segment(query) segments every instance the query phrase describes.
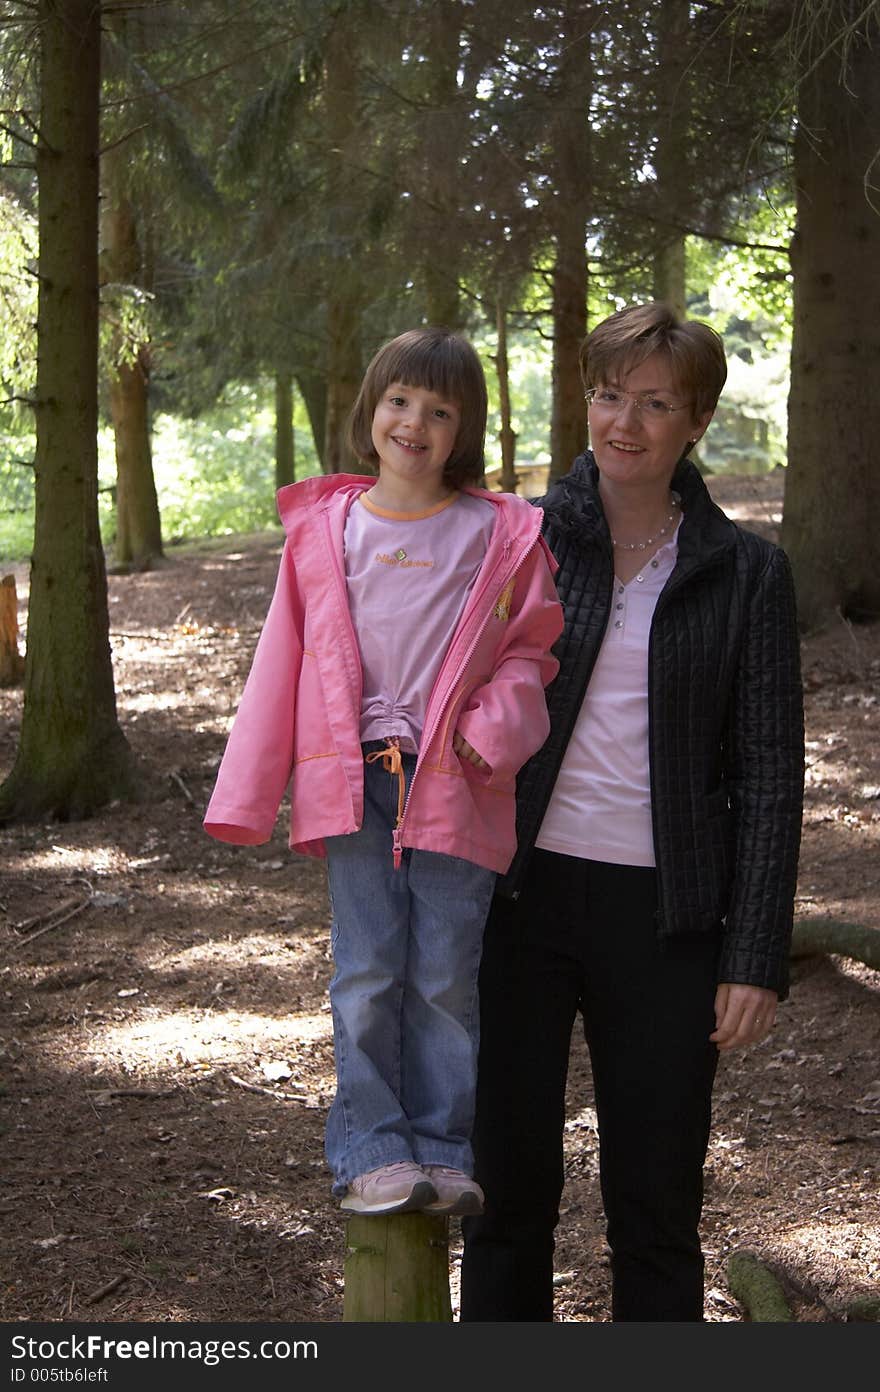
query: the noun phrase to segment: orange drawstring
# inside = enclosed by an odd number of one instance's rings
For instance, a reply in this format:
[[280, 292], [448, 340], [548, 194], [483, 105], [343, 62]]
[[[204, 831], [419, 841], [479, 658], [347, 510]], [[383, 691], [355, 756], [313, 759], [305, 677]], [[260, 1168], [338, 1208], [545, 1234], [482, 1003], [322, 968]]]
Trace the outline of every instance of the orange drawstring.
[[397, 737], [386, 737], [387, 748], [383, 750], [377, 750], [365, 756], [365, 763], [372, 763], [381, 758], [386, 772], [398, 777], [398, 807], [396, 827], [399, 828], [402, 820], [405, 801], [405, 779], [398, 739]]

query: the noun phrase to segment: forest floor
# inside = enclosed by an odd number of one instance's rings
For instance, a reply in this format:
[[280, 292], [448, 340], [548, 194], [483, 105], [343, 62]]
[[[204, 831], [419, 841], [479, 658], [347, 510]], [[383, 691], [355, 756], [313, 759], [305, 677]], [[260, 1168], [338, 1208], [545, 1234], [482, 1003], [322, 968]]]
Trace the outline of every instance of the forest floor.
[[[253, 849], [225, 846], [207, 838], [200, 823], [272, 587], [280, 551], [279, 532], [171, 548], [166, 562], [148, 574], [109, 577], [111, 639], [120, 722], [145, 771], [144, 797], [88, 820], [0, 829], [0, 1126], [2, 1130], [0, 1321], [333, 1322], [342, 1320], [345, 1231], [323, 1156], [323, 1127], [334, 1084], [329, 1007], [328, 909], [323, 865], [287, 851], [283, 812], [270, 843]], [[773, 1035], [758, 1048], [720, 1058], [704, 1212], [707, 1321], [738, 1322], [748, 1317], [729, 1287], [725, 1261], [737, 1248], [755, 1252], [780, 1277], [797, 1321], [851, 1321], [856, 1301], [880, 1294], [880, 1011], [880, 973], [842, 956], [799, 959]], [[880, 626], [841, 622], [802, 643], [807, 712], [807, 799], [796, 913], [844, 918], [880, 931]], [[595, 1110], [583, 1040], [573, 1040], [566, 1146], [567, 1179], [556, 1255], [557, 1321], [609, 1321], [608, 1269], [598, 1188]], [[708, 481], [719, 503], [744, 524], [774, 537], [781, 512], [782, 475]], [[21, 691], [0, 691], [0, 778], [14, 761], [21, 710]], [[453, 1219], [450, 1233], [452, 1306], [457, 1309], [460, 1229]], [[28, 567], [14, 570], [25, 632]]]

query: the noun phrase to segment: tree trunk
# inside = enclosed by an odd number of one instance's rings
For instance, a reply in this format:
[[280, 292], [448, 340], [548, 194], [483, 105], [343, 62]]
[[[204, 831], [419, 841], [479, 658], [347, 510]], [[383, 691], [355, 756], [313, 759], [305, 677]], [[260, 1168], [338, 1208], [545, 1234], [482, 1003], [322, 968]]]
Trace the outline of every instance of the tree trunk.
[[356, 1215], [347, 1219], [343, 1322], [452, 1322], [449, 1287], [448, 1218], [416, 1212], [381, 1216]]
[[300, 393], [304, 402], [319, 463], [323, 471], [327, 472], [324, 463], [327, 405], [327, 390], [325, 378], [316, 374], [307, 374], [299, 371], [295, 378], [296, 386]]
[[555, 256], [552, 278], [553, 347], [551, 389], [551, 459], [549, 482], [568, 472], [575, 457], [583, 450], [586, 438], [586, 411], [579, 365], [579, 350], [587, 328], [587, 273], [586, 234], [592, 199], [589, 153], [589, 109], [592, 86], [591, 29], [595, 19], [595, 7], [570, 0], [565, 14], [566, 43], [560, 65], [560, 92], [553, 134], [555, 194], [553, 209]]
[[584, 199], [576, 193], [560, 208], [556, 231], [556, 252], [552, 278], [552, 302], [553, 336], [551, 389], [551, 462], [548, 482], [552, 482], [568, 472], [574, 459], [584, 448], [586, 437], [586, 414], [583, 385], [579, 364], [579, 349], [586, 332], [587, 270], [585, 245], [587, 208]]
[[[427, 222], [423, 229], [424, 271], [427, 322], [457, 330], [461, 322], [459, 282], [462, 247], [459, 233], [461, 188], [461, 156], [465, 135], [460, 88], [460, 33], [463, 20], [461, 0], [435, 0], [427, 9], [422, 82], [429, 126], [423, 140]], [[437, 236], [437, 228], [443, 228], [442, 236]]]
[[[360, 385], [360, 329], [363, 289], [358, 273], [361, 267], [352, 264], [351, 250], [344, 248], [328, 268], [326, 339], [326, 373], [327, 385], [323, 464], [325, 473], [364, 472], [364, 466], [354, 458], [347, 442], [347, 422]], [[351, 190], [354, 169], [358, 166], [357, 145], [360, 133], [356, 120], [359, 70], [352, 44], [352, 34], [339, 15], [326, 42], [325, 73], [326, 123], [329, 149], [328, 168], [327, 211], [329, 220], [343, 227], [356, 225], [357, 215]]]
[[515, 492], [517, 485], [515, 470], [516, 435], [511, 426], [506, 306], [503, 296], [499, 294], [496, 304], [497, 352], [495, 361], [499, 392], [500, 430], [499, 434], [502, 457], [501, 480], [502, 491]]
[[326, 473], [351, 472], [367, 472], [365, 466], [353, 456], [347, 441], [347, 423], [360, 386], [359, 335], [359, 304], [354, 296], [331, 289], [327, 312], [327, 388], [323, 468]]
[[683, 234], [672, 240], [666, 240], [663, 246], [655, 253], [654, 274], [654, 292], [657, 299], [667, 304], [680, 319], [686, 317], [686, 240]]
[[661, 0], [658, 37], [656, 115], [656, 142], [653, 159], [656, 176], [658, 220], [655, 230], [655, 250], [653, 273], [655, 298], [668, 304], [680, 318], [686, 315], [686, 236], [669, 225], [679, 218], [691, 191], [688, 164], [688, 127], [690, 115], [688, 76], [693, 60], [689, 44], [690, 8], [679, 0]]
[[[141, 343], [133, 357], [122, 330], [115, 331], [113, 338], [114, 365], [109, 384], [110, 413], [114, 428], [117, 474], [115, 559], [118, 565], [133, 569], [148, 569], [152, 561], [163, 554], [160, 514], [152, 464], [149, 403], [150, 345]], [[129, 287], [144, 287], [135, 213], [132, 203], [119, 186], [118, 152], [105, 158], [105, 210], [102, 220], [104, 278], [126, 294]]]
[[0, 687], [19, 686], [24, 674], [24, 660], [19, 652], [18, 639], [19, 634], [17, 616], [17, 594], [14, 574], [4, 576], [0, 584]]
[[[781, 540], [793, 563], [801, 624], [810, 631], [823, 626], [838, 613], [855, 620], [880, 616], [880, 570], [876, 539], [880, 531], [880, 435], [876, 427], [877, 382], [880, 376], [880, 216], [876, 195], [877, 152], [880, 147], [880, 83], [877, 76], [876, 22], [868, 21], [875, 30], [872, 43], [862, 27], [849, 36], [843, 69], [840, 47], [832, 49], [804, 78], [799, 88], [799, 118], [795, 146], [797, 229], [792, 245], [793, 290], [793, 330], [789, 405], [788, 466]], [[840, 8], [854, 15], [858, 6], [848, 2]]]
[[293, 482], [295, 478], [295, 444], [293, 422], [293, 380], [289, 374], [277, 373], [275, 377], [275, 485], [277, 489]]
[[15, 766], [0, 791], [0, 820], [56, 816], [67, 819], [85, 816], [131, 788], [132, 757], [117, 722], [110, 649], [106, 578], [97, 510], [98, 164], [98, 111], [100, 80], [100, 8], [91, 0], [41, 0], [39, 7], [41, 47], [39, 140], [37, 155], [39, 198], [39, 280], [35, 482], [35, 533], [31, 572], [23, 718]]
[[117, 532], [114, 550], [117, 564], [131, 570], [147, 570], [154, 560], [163, 556], [161, 521], [152, 463], [149, 412], [149, 352], [143, 348], [134, 363], [119, 363], [109, 388], [110, 410], [114, 429], [117, 472]]

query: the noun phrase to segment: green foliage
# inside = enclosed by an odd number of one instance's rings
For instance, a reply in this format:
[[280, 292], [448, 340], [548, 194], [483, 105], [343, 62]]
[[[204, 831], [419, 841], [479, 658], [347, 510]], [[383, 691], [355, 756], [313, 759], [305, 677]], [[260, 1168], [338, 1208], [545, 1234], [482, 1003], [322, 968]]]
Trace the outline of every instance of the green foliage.
[[[508, 344], [508, 365], [511, 400], [511, 425], [516, 434], [516, 463], [549, 464], [551, 352], [549, 343], [545, 343], [532, 332], [521, 330], [510, 334]], [[489, 403], [486, 445], [486, 467], [490, 469], [501, 466], [501, 449], [498, 431], [500, 422], [497, 378], [492, 357], [496, 347], [494, 334], [473, 334], [473, 341], [483, 363], [487, 384]]]
[[0, 187], [0, 379], [3, 389], [3, 396], [22, 395], [32, 390], [36, 379], [36, 338], [37, 280], [36, 276], [37, 234], [35, 219], [7, 188]]
[[99, 360], [103, 375], [112, 375], [116, 368], [124, 365], [132, 366], [151, 339], [152, 306], [156, 297], [133, 284], [109, 283], [101, 287], [101, 314], [99, 326]]
[[[271, 384], [261, 384], [260, 390], [243, 384], [228, 385], [218, 406], [199, 420], [185, 421], [165, 414], [156, 418], [153, 445], [154, 468], [164, 535], [171, 541], [260, 529], [277, 523], [274, 477], [274, 426]], [[319, 472], [304, 413], [298, 405], [295, 420], [298, 477]]]
[[793, 280], [789, 258], [789, 247], [795, 226], [795, 208], [791, 189], [784, 184], [763, 192], [761, 196], [741, 209], [738, 239], [746, 245], [735, 245], [689, 237], [687, 243], [687, 284], [696, 288], [706, 287], [705, 296], [711, 308], [710, 322], [718, 329], [733, 316], [759, 324], [763, 343], [771, 350], [790, 343]]
[[[154, 420], [153, 462], [164, 537], [171, 543], [203, 537], [259, 530], [279, 523], [275, 502], [273, 388], [271, 383], [262, 381], [256, 387], [240, 383], [228, 384], [217, 406], [195, 420], [159, 413]], [[0, 495], [5, 501], [0, 513], [0, 561], [27, 560], [33, 544], [33, 471], [13, 462], [16, 458], [28, 459], [33, 453], [33, 437], [0, 434]], [[103, 546], [110, 548], [115, 538], [115, 444], [112, 430], [107, 426], [99, 432], [99, 513]], [[304, 406], [298, 398], [295, 411], [296, 477], [320, 473]]]

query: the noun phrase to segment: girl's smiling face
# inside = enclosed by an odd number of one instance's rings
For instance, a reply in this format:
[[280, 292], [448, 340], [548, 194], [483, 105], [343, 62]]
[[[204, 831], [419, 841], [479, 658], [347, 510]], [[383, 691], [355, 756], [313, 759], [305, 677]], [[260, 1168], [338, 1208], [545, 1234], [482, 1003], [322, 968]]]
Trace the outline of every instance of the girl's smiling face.
[[436, 501], [450, 491], [443, 477], [444, 466], [452, 453], [460, 423], [460, 407], [457, 403], [425, 388], [407, 385], [396, 381], [389, 384], [380, 397], [373, 415], [371, 439], [378, 458], [380, 481], [398, 493], [412, 491], [420, 501]]

